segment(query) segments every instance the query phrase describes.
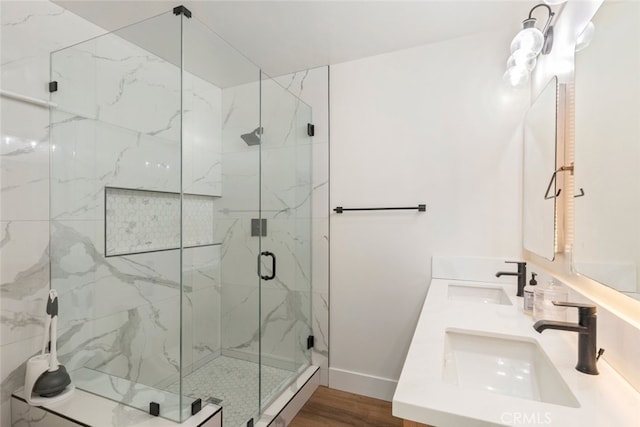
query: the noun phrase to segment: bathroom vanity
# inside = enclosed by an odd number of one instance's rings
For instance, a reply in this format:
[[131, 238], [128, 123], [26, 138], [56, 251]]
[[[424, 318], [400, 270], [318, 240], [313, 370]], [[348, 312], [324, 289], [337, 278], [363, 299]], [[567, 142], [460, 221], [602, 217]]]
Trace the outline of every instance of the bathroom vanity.
[[[602, 359], [597, 364], [600, 375], [588, 375], [575, 370], [578, 354], [578, 333], [562, 331], [546, 331], [540, 335], [534, 330], [532, 317], [523, 313], [522, 298], [516, 297], [516, 285], [512, 284], [433, 278], [403, 367], [393, 400], [393, 415], [405, 420], [405, 427], [427, 425], [447, 427], [511, 425], [594, 426], [637, 426], [640, 419], [640, 394]], [[567, 319], [574, 322], [577, 318], [577, 310], [569, 308]]]

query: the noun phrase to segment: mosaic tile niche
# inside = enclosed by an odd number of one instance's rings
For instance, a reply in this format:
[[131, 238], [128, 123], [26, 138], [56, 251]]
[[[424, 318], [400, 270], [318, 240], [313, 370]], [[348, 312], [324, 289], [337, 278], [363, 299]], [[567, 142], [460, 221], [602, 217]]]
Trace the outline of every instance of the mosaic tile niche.
[[[180, 248], [180, 193], [175, 193], [105, 187], [105, 252], [106, 256], [113, 256], [176, 249]], [[183, 236], [183, 247], [195, 247], [217, 244], [214, 240], [213, 213], [215, 196], [191, 195], [183, 194], [184, 221]]]

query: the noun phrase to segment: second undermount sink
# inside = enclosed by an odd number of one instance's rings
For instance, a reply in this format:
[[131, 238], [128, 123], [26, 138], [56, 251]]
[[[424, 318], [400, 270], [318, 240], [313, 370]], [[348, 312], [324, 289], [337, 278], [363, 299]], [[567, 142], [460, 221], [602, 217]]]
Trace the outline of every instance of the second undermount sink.
[[480, 332], [454, 329], [447, 329], [445, 333], [445, 344], [443, 374], [443, 379], [462, 388], [480, 390], [520, 398], [578, 408], [579, 403], [549, 358], [536, 341], [530, 338], [485, 334]]
[[480, 285], [448, 284], [448, 299], [452, 300], [474, 302], [489, 304], [512, 305], [512, 304], [507, 295], [501, 287]]

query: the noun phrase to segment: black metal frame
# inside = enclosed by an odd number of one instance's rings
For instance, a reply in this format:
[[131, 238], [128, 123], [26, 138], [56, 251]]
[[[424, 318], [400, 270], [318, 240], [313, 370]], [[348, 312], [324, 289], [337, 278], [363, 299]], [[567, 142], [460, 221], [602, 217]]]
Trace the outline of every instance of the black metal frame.
[[191, 11], [184, 6], [182, 5], [174, 7], [173, 11], [174, 15], [178, 15], [176, 16], [182, 15], [187, 16], [185, 17], [190, 18], [192, 17], [192, 15]]

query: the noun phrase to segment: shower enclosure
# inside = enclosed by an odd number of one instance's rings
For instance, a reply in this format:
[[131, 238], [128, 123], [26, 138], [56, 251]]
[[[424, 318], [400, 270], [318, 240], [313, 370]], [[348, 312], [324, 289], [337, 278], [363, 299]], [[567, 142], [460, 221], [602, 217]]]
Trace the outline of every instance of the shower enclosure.
[[51, 109], [51, 234], [50, 238], [51, 282], [60, 295], [59, 336], [60, 361], [68, 368], [76, 387], [176, 421], [187, 419], [197, 399], [222, 405], [225, 427], [246, 426], [310, 363], [311, 276], [310, 272], [311, 108], [278, 84], [181, 6], [171, 11], [51, 54], [51, 99], [57, 106]]

